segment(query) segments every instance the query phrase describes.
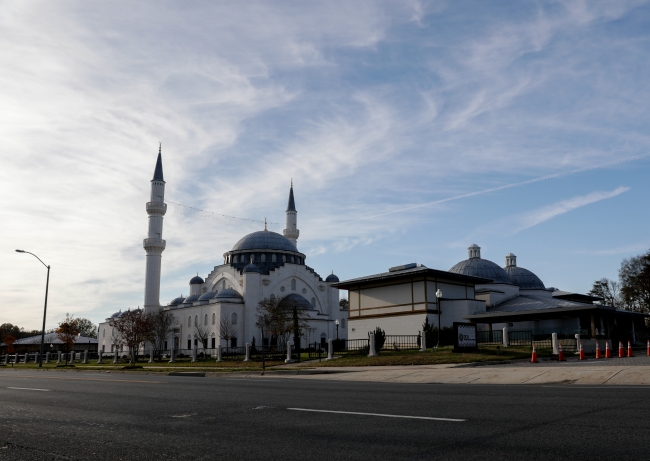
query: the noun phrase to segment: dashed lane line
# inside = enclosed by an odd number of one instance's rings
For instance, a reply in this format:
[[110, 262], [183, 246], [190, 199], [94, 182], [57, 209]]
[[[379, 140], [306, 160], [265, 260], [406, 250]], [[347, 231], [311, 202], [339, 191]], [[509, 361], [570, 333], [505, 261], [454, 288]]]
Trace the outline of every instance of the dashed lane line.
[[40, 391], [48, 392], [51, 390], [47, 389], [30, 388], [12, 387], [7, 387], [7, 389], [21, 390], [25, 390]]

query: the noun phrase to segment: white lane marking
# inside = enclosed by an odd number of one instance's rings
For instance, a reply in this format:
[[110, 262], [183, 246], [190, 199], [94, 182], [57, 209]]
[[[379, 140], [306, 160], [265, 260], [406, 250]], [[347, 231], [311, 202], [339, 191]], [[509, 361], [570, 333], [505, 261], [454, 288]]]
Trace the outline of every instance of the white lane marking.
[[231, 381], [251, 381], [260, 382], [261, 380], [266, 381], [276, 381], [279, 379], [273, 378], [226, 378], [226, 380]]
[[24, 390], [43, 391], [48, 392], [51, 390], [45, 389], [30, 388], [12, 387], [7, 387], [7, 389]]
[[457, 419], [447, 418], [431, 417], [415, 416], [399, 415], [381, 414], [371, 413], [355, 412], [343, 411], [321, 410], [315, 409], [293, 408], [286, 408], [289, 410], [300, 411], [325, 413], [344, 414], [357, 415], [370, 416], [387, 417], [396, 418], [419, 419], [428, 420], [443, 421], [458, 422], [462, 422], [467, 421], [464, 419]]

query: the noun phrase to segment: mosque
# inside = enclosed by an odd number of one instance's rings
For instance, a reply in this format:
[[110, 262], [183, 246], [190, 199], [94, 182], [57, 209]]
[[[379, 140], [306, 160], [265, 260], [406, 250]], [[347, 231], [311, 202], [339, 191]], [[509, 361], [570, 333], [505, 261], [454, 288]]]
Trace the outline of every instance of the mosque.
[[[161, 259], [167, 243], [162, 239], [163, 221], [167, 206], [164, 200], [165, 183], [163, 173], [161, 150], [160, 148], [151, 185], [151, 196], [146, 208], [149, 218], [148, 235], [143, 244], [146, 254], [146, 269], [144, 299], [144, 312], [156, 312], [162, 309], [173, 313], [176, 319], [176, 326], [164, 349], [183, 349], [202, 348], [196, 328], [208, 329], [208, 347], [213, 349], [219, 346], [238, 347], [256, 340], [260, 344], [260, 331], [256, 326], [259, 302], [263, 299], [278, 299], [282, 306], [298, 306], [306, 315], [309, 324], [301, 339], [303, 347], [315, 342], [324, 343], [327, 338], [347, 337], [346, 319], [348, 314], [339, 304], [339, 290], [333, 286], [340, 280], [332, 273], [324, 279], [305, 263], [307, 257], [297, 249], [299, 233], [293, 187], [291, 183], [286, 214], [286, 225], [282, 235], [265, 229], [244, 236], [228, 251], [223, 254], [223, 263], [218, 265], [204, 278], [197, 275], [189, 279], [189, 296], [172, 299], [165, 307], [160, 304]], [[111, 317], [99, 324], [98, 337], [100, 350], [113, 352]], [[230, 334], [224, 334], [222, 324], [228, 325]], [[120, 316], [118, 311], [112, 318]]]

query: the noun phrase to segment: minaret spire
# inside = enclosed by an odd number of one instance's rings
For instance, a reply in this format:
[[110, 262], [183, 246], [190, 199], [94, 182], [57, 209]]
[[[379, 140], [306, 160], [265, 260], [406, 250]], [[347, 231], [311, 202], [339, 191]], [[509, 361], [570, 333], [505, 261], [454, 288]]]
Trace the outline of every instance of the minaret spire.
[[297, 246], [297, 240], [299, 236], [299, 231], [297, 227], [297, 211], [295, 206], [295, 202], [293, 190], [293, 182], [291, 179], [291, 183], [287, 208], [285, 215], [286, 215], [285, 228], [282, 234], [288, 239], [295, 245]]
[[166, 241], [162, 239], [163, 219], [166, 212], [167, 206], [164, 202], [164, 197], [165, 183], [163, 175], [161, 148], [160, 142], [156, 165], [153, 178], [151, 181], [151, 191], [150, 200], [146, 205], [146, 210], [149, 216], [148, 234], [148, 238], [144, 239], [143, 246], [146, 252], [146, 266], [145, 281], [144, 308], [145, 312], [157, 312], [160, 308], [160, 300], [161, 257], [166, 245]]

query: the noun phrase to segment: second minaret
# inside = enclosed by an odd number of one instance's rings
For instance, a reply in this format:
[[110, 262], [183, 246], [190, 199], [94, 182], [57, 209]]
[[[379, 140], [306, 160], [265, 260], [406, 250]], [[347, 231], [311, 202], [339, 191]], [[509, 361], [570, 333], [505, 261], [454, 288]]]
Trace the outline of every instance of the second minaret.
[[286, 212], [286, 218], [285, 227], [286, 227], [283, 231], [283, 235], [293, 243], [297, 248], [297, 240], [299, 236], [299, 231], [297, 227], [297, 213], [295, 205], [293, 190], [293, 184], [291, 183], [288, 205]]

